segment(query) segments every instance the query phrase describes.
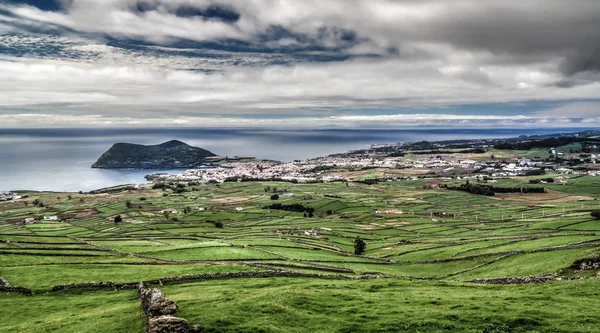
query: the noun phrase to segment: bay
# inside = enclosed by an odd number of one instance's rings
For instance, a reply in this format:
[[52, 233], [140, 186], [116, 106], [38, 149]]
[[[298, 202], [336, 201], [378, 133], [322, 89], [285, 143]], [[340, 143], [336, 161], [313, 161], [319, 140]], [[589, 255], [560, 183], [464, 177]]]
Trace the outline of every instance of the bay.
[[61, 191], [87, 191], [116, 185], [145, 183], [144, 175], [154, 172], [174, 172], [178, 170], [103, 170], [90, 168], [96, 159], [116, 142], [126, 142], [142, 144], [158, 144], [175, 138], [191, 145], [204, 148], [222, 156], [254, 156], [259, 158], [285, 161], [303, 159], [368, 147], [372, 144], [387, 143], [479, 138], [497, 138], [524, 135], [576, 132], [587, 130], [582, 128], [572, 129], [432, 129], [388, 130], [366, 129], [294, 130], [240, 129], [168, 128], [146, 129], [0, 129], [0, 191], [17, 190]]

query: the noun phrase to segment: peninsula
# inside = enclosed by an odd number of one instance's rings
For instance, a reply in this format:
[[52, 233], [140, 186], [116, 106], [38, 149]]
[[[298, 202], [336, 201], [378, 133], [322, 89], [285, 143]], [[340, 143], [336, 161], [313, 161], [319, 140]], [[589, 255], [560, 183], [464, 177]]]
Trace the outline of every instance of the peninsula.
[[194, 147], [177, 140], [173, 140], [157, 145], [143, 145], [128, 143], [116, 143], [97, 160], [92, 166], [92, 168], [114, 169], [165, 169], [188, 168], [194, 168], [202, 166], [206, 162], [207, 158], [216, 157], [217, 155], [207, 150], [198, 147]]

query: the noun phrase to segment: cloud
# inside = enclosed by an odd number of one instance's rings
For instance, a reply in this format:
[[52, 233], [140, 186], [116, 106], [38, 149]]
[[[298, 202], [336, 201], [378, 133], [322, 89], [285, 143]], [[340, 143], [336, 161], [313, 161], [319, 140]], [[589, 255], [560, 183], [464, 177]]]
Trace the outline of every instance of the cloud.
[[6, 127], [20, 128], [24, 122], [35, 128], [70, 127], [195, 127], [211, 128], [216, 127], [239, 128], [274, 128], [285, 129], [304, 128], [308, 129], [341, 128], [407, 129], [425, 127], [452, 128], [513, 128], [517, 126], [524, 128], [549, 127], [587, 128], [600, 125], [600, 117], [582, 119], [578, 118], [570, 119], [566, 118], [556, 121], [551, 118], [544, 118], [521, 116], [488, 116], [468, 115], [458, 116], [451, 114], [413, 114], [358, 116], [305, 117], [271, 118], [216, 117], [204, 116], [148, 117], [141, 118], [118, 115], [84, 115], [52, 114], [48, 113], [38, 114], [16, 113], [18, 114], [0, 114], [0, 121]]
[[539, 117], [556, 118], [591, 118], [593, 117], [600, 118], [600, 102], [596, 101], [597, 102], [579, 102], [569, 103], [553, 108], [536, 112], [535, 115]]
[[[519, 2], [494, 0], [419, 1], [411, 0], [250, 0], [67, 0], [55, 2], [50, 11], [36, 0], [23, 3], [0, 1], [0, 73], [0, 114], [51, 114], [69, 124], [72, 116], [82, 122], [112, 119], [120, 123], [135, 119], [206, 119], [215, 115], [230, 117], [262, 114], [268, 119], [309, 114], [323, 118], [331, 113], [345, 117], [351, 112], [370, 114], [380, 109], [416, 111], [466, 105], [476, 105], [571, 101], [570, 106], [538, 112], [530, 118], [500, 119], [455, 118], [464, 124], [529, 122], [552, 123], [551, 118], [584, 118], [593, 125], [597, 116], [588, 104], [576, 106], [579, 101], [600, 100], [600, 56], [597, 45], [600, 35], [600, 1], [578, 0], [568, 4], [558, 0], [524, 0]], [[327, 122], [362, 123], [354, 118], [327, 118]], [[502, 111], [497, 110], [484, 112], [487, 116], [501, 116]], [[431, 120], [417, 117], [424, 124]]]

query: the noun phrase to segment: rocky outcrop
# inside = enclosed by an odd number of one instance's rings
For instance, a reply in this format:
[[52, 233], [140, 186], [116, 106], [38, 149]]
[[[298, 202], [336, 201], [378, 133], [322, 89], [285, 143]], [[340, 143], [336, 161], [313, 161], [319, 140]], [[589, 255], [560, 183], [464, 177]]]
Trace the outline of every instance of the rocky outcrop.
[[174, 316], [178, 309], [178, 307], [176, 303], [168, 299], [160, 289], [153, 288], [151, 289], [145, 288], [143, 283], [140, 282], [138, 286], [138, 293], [141, 303], [142, 308], [147, 318], [147, 333], [200, 333], [204, 332], [201, 327], [197, 326], [191, 327], [187, 320]]

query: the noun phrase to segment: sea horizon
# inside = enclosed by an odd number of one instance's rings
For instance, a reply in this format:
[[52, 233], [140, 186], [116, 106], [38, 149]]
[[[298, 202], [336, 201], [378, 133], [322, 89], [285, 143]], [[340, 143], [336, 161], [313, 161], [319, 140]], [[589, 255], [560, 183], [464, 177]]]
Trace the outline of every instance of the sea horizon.
[[97, 129], [79, 128], [47, 129], [0, 129], [0, 191], [12, 191], [25, 190], [67, 192], [90, 191], [118, 185], [146, 183], [145, 175], [157, 172], [180, 172], [186, 169], [159, 170], [153, 169], [92, 169], [91, 165], [116, 142], [125, 142], [143, 144], [157, 144], [171, 140], [179, 140], [191, 145], [209, 150], [220, 156], [247, 156], [282, 161], [300, 160], [365, 148], [373, 144], [388, 144], [400, 142], [433, 141], [464, 139], [504, 138], [525, 135], [538, 135], [581, 132], [598, 128], [539, 128], [517, 129], [478, 129], [464, 128], [440, 129], [436, 128], [418, 129], [381, 130], [363, 129], [276, 130], [239, 128], [221, 129], [191, 128], [135, 128], [131, 129], [113, 128]]

